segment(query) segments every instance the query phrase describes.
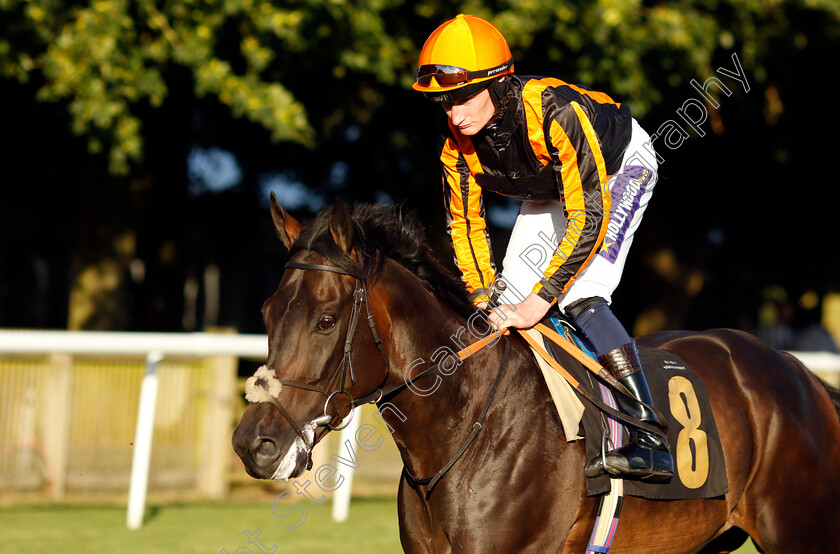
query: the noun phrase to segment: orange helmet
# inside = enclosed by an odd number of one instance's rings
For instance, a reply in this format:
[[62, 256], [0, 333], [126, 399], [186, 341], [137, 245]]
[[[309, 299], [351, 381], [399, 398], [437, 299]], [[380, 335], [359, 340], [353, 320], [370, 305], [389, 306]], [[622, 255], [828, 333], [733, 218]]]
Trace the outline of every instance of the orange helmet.
[[428, 99], [438, 102], [447, 102], [465, 98], [491, 85], [498, 76], [514, 73], [514, 66], [511, 52], [503, 35], [489, 22], [476, 16], [460, 14], [437, 28], [429, 37], [421, 50], [415, 82], [411, 88], [425, 93]]

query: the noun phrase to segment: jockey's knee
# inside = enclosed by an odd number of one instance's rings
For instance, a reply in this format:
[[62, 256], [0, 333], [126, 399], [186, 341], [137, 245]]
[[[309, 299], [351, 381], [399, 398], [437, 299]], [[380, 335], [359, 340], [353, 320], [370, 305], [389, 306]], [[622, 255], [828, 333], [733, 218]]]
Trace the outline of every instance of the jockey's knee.
[[566, 315], [574, 321], [576, 321], [583, 313], [601, 303], [607, 304], [605, 298], [594, 296], [596, 297], [590, 297], [577, 300], [566, 307], [564, 311]]

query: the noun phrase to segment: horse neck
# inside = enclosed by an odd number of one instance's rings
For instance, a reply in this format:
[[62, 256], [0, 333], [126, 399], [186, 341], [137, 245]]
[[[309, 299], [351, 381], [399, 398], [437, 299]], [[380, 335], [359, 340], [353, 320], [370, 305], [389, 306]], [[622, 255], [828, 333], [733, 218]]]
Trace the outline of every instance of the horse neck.
[[[439, 298], [418, 283], [412, 284], [410, 279], [401, 279], [398, 286], [390, 288], [388, 305], [400, 307], [399, 313], [389, 313], [389, 355], [392, 370], [387, 381], [393, 386], [405, 386], [397, 394], [380, 404], [380, 415], [388, 426], [409, 470], [416, 475], [425, 476], [425, 472], [435, 473], [446, 461], [442, 456], [447, 456], [452, 447], [434, 448], [434, 444], [447, 445], [452, 441], [460, 441], [468, 433], [473, 421], [464, 418], [476, 418], [487, 399], [504, 354], [504, 342], [500, 340], [461, 362], [455, 354], [478, 339], [473, 325]], [[410, 381], [431, 367], [435, 367], [415, 382]]]

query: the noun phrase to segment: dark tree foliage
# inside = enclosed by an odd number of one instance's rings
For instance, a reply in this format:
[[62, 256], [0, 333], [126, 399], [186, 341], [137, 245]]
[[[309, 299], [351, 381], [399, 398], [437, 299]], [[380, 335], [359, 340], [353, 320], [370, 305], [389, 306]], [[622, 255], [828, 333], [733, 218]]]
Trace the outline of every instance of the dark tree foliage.
[[[828, 85], [837, 78], [838, 6], [832, 2], [515, 2], [292, 1], [279, 4], [259, 0], [166, 2], [115, 0], [64, 2], [0, 0], [0, 83], [4, 144], [4, 200], [0, 205], [0, 326], [157, 330], [189, 330], [221, 325], [247, 332], [262, 332], [259, 309], [280, 278], [284, 253], [273, 232], [266, 204], [269, 185], [286, 187], [294, 215], [306, 219], [324, 202], [385, 200], [406, 203], [425, 223], [430, 244], [447, 264], [451, 257], [445, 238], [435, 143], [437, 108], [409, 89], [420, 46], [436, 25], [462, 11], [489, 18], [502, 29], [512, 46], [518, 73], [554, 76], [603, 90], [628, 105], [651, 133], [670, 120], [681, 125], [690, 137], [673, 149], [658, 143], [663, 160], [660, 180], [614, 303], [621, 318], [641, 329], [753, 325], [765, 288], [780, 285], [792, 299], [807, 290], [836, 291], [840, 264], [831, 248], [837, 235], [831, 213], [838, 200], [833, 182], [834, 136], [840, 117], [831, 107]], [[218, 187], [227, 166], [208, 163], [197, 173], [189, 162], [215, 152], [235, 160], [236, 175]], [[719, 77], [733, 93], [716, 95], [716, 109], [690, 83]], [[703, 100], [708, 115], [694, 130], [677, 113], [691, 98]], [[719, 72], [733, 68], [733, 54], [743, 67], [750, 89]], [[506, 228], [494, 227], [497, 247], [504, 247]], [[508, 207], [504, 199], [487, 199], [492, 208]]]

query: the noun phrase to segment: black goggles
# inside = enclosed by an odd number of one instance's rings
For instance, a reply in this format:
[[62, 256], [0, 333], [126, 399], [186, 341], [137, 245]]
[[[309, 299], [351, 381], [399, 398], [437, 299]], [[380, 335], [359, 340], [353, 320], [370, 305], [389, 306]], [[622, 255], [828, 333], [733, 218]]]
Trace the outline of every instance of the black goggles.
[[489, 69], [476, 71], [469, 71], [463, 68], [454, 66], [433, 64], [425, 65], [419, 67], [416, 73], [416, 82], [421, 85], [429, 85], [433, 76], [440, 86], [449, 86], [453, 85], [464, 84], [473, 79], [484, 78], [505, 72], [512, 66], [513, 60], [512, 58], [502, 64]]

